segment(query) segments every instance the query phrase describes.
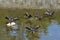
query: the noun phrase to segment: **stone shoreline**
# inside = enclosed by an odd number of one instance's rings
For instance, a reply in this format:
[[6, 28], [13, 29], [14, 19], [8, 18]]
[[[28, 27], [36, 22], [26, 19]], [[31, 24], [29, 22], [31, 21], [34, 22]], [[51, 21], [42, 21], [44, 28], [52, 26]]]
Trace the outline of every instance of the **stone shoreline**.
[[33, 9], [37, 9], [48, 8], [60, 9], [60, 2], [57, 1], [59, 0], [0, 0], [0, 7], [3, 8], [16, 8], [25, 9], [23, 8], [29, 9], [29, 8]]

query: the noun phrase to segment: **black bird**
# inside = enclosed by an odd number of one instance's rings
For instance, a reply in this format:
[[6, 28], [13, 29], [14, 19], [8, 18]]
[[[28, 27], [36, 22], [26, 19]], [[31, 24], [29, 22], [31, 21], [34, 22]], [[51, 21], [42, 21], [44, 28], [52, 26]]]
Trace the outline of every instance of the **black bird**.
[[33, 16], [27, 12], [24, 14], [27, 18], [31, 18]]
[[37, 13], [35, 14], [35, 18], [36, 20], [40, 20], [44, 17], [41, 16]]
[[41, 20], [43, 17], [42, 16], [38, 17], [40, 16], [35, 16], [36, 21], [37, 20]]
[[19, 20], [17, 17], [13, 18], [8, 16], [4, 17], [8, 20], [10, 21], [7, 23], [6, 22], [7, 28], [9, 28], [11, 30], [17, 30], [18, 28], [18, 26], [16, 22], [14, 21]]
[[25, 28], [29, 30], [33, 33], [38, 29], [41, 27], [39, 26], [35, 27], [27, 27]]
[[49, 16], [53, 16], [54, 12], [55, 11], [49, 10], [48, 9], [45, 13], [45, 15]]
[[15, 22], [13, 21], [20, 20], [16, 17], [14, 18], [7, 16], [4, 18], [10, 21], [11, 22]]

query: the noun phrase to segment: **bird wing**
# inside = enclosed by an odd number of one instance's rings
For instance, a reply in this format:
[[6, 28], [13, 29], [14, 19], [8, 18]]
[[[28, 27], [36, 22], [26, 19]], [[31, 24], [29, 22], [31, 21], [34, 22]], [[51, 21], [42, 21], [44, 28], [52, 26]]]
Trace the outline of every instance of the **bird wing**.
[[25, 28], [31, 31], [31, 28], [27, 27]]
[[40, 26], [39, 26], [35, 28], [36, 30], [40, 28]]
[[19, 20], [16, 16], [15, 18], [13, 18], [14, 21]]
[[5, 19], [9, 20], [11, 18], [8, 16], [6, 16]]

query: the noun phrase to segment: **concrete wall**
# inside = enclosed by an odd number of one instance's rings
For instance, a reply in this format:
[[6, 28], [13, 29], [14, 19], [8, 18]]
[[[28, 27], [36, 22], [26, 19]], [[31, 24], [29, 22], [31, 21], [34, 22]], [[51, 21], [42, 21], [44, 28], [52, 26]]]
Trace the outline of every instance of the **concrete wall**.
[[44, 8], [60, 8], [60, 0], [0, 0], [0, 7], [9, 8], [36, 8], [34, 9], [39, 8], [37, 9], [41, 8], [39, 9]]

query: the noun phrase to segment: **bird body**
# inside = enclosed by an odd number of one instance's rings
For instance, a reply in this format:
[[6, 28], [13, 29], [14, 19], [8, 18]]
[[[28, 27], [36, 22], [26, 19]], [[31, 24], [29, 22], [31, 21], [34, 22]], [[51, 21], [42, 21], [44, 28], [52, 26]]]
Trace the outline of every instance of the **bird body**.
[[16, 22], [10, 22], [12, 23], [8, 23], [7, 26], [9, 29], [14, 30], [18, 30], [19, 28], [18, 24], [14, 23]]
[[14, 22], [10, 22], [12, 23], [8, 23], [7, 26], [9, 27], [13, 26], [12, 27], [16, 25], [16, 23]]
[[25, 15], [27, 18], [31, 18], [33, 16], [27, 12], [26, 11]]
[[40, 26], [36, 27], [27, 27], [25, 28], [29, 30], [33, 33], [35, 33], [36, 30], [40, 28]]
[[44, 17], [37, 15], [36, 15], [35, 18], [36, 20], [40, 20]]

